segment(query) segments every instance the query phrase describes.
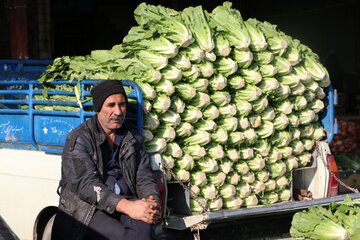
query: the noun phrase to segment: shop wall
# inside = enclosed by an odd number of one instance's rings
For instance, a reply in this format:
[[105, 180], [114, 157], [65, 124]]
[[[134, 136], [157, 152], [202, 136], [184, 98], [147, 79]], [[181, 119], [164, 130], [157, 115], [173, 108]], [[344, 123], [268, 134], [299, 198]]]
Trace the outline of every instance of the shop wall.
[[6, 12], [6, 5], [4, 0], [1, 5], [0, 3], [0, 59], [3, 58], [8, 58], [10, 55], [10, 49], [9, 30], [9, 23], [8, 18]]

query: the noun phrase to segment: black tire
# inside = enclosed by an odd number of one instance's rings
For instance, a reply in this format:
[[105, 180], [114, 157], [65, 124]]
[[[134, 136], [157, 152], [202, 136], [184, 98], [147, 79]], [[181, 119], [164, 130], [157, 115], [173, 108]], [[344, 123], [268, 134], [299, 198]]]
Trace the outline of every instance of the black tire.
[[44, 229], [44, 231], [42, 235], [42, 240], [51, 240], [52, 227], [54, 222], [55, 215], [53, 215], [49, 220], [46, 225]]

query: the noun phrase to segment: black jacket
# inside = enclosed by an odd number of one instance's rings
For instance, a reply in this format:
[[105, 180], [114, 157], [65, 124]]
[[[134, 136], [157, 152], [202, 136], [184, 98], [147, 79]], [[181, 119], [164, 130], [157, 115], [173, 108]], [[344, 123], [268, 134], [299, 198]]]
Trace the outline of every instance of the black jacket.
[[[96, 209], [102, 210], [110, 213], [114, 213], [116, 205], [123, 196], [117, 195], [108, 189], [103, 180], [103, 162], [100, 145], [106, 144], [106, 135], [98, 130], [96, 115], [69, 133], [67, 137], [62, 156], [62, 176], [59, 187], [60, 200], [57, 214], [54, 222], [52, 234], [52, 239], [83, 239], [86, 228], [90, 221]], [[118, 159], [123, 177], [135, 197], [140, 198], [145, 198], [151, 194], [158, 199], [159, 195], [150, 165], [149, 157], [144, 149], [142, 142], [142, 137], [132, 130], [128, 129], [119, 149]]]

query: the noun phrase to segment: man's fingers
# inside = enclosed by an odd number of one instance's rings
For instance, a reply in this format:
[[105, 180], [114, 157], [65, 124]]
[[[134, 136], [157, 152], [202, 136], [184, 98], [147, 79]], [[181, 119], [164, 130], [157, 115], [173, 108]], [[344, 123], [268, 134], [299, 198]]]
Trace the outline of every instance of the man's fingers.
[[157, 215], [158, 210], [157, 212], [157, 210], [149, 209], [148, 212], [148, 214], [152, 216]]
[[147, 198], [147, 200], [146, 198], [147, 202], [152, 203], [157, 203], [157, 200], [153, 198]]
[[149, 213], [145, 216], [144, 217], [142, 220], [147, 223], [150, 224], [155, 224], [161, 221], [161, 217], [159, 216], [158, 212], [154, 212], [156, 213]]
[[143, 221], [149, 224], [154, 224], [156, 219], [155, 218], [153, 215], [149, 214], [147, 216], [146, 214], [142, 220]]
[[155, 200], [155, 199], [153, 195], [150, 195], [148, 198], [148, 199]]
[[156, 208], [158, 209], [160, 205], [159, 204], [157, 200], [151, 196], [147, 199], [148, 205], [149, 203], [151, 207]]

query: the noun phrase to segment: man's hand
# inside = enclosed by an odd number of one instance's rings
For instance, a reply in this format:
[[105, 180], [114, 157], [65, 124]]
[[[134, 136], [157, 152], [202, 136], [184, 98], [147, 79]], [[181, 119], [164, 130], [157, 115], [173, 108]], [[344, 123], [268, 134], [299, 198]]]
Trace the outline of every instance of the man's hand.
[[121, 199], [118, 203], [116, 207], [116, 211], [124, 213], [126, 214], [130, 217], [136, 220], [140, 220], [150, 224], [153, 224], [158, 222], [160, 215], [160, 206], [156, 200], [153, 196], [149, 196], [149, 197], [145, 199], [133, 200]]
[[160, 213], [161, 208], [160, 205], [156, 199], [151, 195], [147, 198], [146, 199], [149, 204], [150, 204], [150, 208], [156, 212], [153, 212], [152, 215], [155, 222], [153, 223], [158, 223], [161, 219], [161, 211]]

